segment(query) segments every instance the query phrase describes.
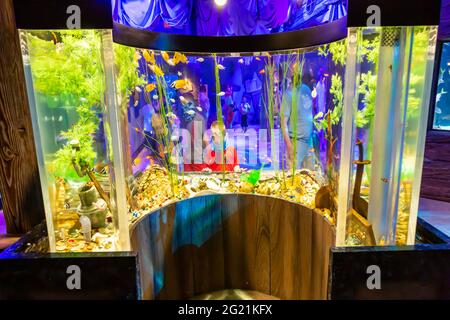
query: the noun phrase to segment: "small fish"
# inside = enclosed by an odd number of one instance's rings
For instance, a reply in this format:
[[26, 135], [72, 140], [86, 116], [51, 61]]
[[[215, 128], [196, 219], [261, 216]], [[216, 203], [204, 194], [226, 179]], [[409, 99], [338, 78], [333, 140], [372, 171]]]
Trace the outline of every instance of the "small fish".
[[237, 61], [241, 64], [244, 64], [244, 59], [242, 58]]
[[180, 101], [184, 104], [187, 104], [189, 102], [182, 96], [179, 97]]
[[179, 70], [178, 73], [177, 73], [180, 78], [182, 75], [182, 74]]
[[164, 73], [159, 66], [155, 65], [148, 65], [150, 69], [156, 76], [163, 77], [164, 75]]
[[195, 111], [194, 110], [190, 110], [185, 112], [190, 115], [194, 115], [195, 113]]
[[136, 127], [135, 130], [138, 134], [140, 132], [139, 128]]
[[196, 107], [196, 109], [200, 112], [202, 112], [202, 108], [200, 107]]
[[161, 54], [162, 58], [167, 62], [169, 59], [170, 61], [170, 57], [168, 53], [164, 51], [162, 51]]
[[175, 103], [176, 101], [176, 100], [172, 98], [171, 97], [170, 102]]
[[140, 93], [142, 92], [142, 89], [138, 86], [137, 87], [136, 85], [135, 90]]
[[146, 49], [143, 52], [144, 59], [149, 63], [154, 65], [156, 62], [155, 58], [154, 53], [153, 51], [150, 51]]
[[88, 100], [86, 98], [82, 97], [80, 99], [81, 102], [85, 102]]
[[217, 68], [220, 70], [225, 70], [226, 69], [223, 65], [219, 64], [217, 64]]
[[156, 100], [158, 100], [159, 96], [158, 98], [158, 95], [154, 94], [156, 95], [153, 95], [153, 99]]
[[220, 97], [221, 97], [225, 96], [225, 92], [221, 92], [216, 95]]
[[260, 61], [262, 60], [258, 57], [254, 58], [258, 61]]
[[196, 61], [201, 63], [205, 61], [204, 58], [200, 57], [201, 58], [196, 59]]
[[265, 70], [263, 69], [259, 71], [259, 74], [263, 75], [264, 73], [265, 75]]
[[150, 156], [146, 156], [146, 159], [149, 160], [152, 158]]
[[62, 122], [63, 121], [63, 117], [61, 115], [58, 119], [59, 122]]
[[317, 92], [316, 88], [314, 88], [311, 94], [311, 95], [314, 100], [317, 96]]
[[136, 165], [136, 166], [140, 164], [142, 160], [139, 156], [138, 158], [134, 159], [134, 165]]
[[149, 83], [151, 84], [147, 84], [145, 87], [145, 91], [148, 92], [153, 92], [151, 91], [155, 90], [156, 86], [154, 83]]
[[184, 79], [180, 80], [176, 80], [171, 84], [171, 88], [172, 87], [176, 89], [183, 89], [187, 90], [188, 89], [190, 85], [190, 81], [187, 79]]
[[173, 112], [169, 112], [167, 115], [167, 117], [174, 119], [178, 118], [177, 117]]
[[176, 65], [181, 62], [182, 63], [187, 64], [188, 62], [186, 55], [183, 54], [176, 51], [173, 57], [173, 61], [175, 65]]

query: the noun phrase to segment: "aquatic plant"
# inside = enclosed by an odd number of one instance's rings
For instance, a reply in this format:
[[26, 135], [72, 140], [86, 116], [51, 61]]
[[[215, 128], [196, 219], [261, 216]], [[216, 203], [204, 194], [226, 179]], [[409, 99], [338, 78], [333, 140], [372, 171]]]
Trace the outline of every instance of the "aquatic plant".
[[[65, 145], [56, 152], [50, 165], [53, 176], [80, 180], [72, 165], [72, 159], [76, 158], [78, 162], [83, 162], [92, 167], [97, 155], [94, 149], [94, 141], [93, 136], [97, 129], [100, 120], [96, 112], [101, 113], [100, 107], [105, 86], [101, 56], [101, 35], [94, 31], [61, 31], [52, 34], [52, 40], [48, 40], [29, 34], [28, 39], [30, 46], [30, 56], [33, 66], [32, 70], [34, 86], [36, 91], [46, 96], [57, 96], [62, 95], [72, 97], [72, 101], [78, 104], [76, 110], [79, 120], [70, 128], [60, 134], [66, 141]], [[75, 155], [70, 143], [72, 141], [79, 141], [79, 149]]]
[[[213, 56], [214, 60], [215, 85], [216, 97], [216, 107], [217, 121], [220, 129], [221, 128], [225, 128], [222, 111], [221, 98], [220, 91], [221, 93], [220, 76], [219, 71], [221, 67], [218, 62], [217, 60], [217, 56], [214, 52]], [[222, 150], [221, 154], [220, 155], [221, 159], [222, 175], [222, 182], [226, 181], [225, 180], [225, 151], [227, 150]], [[225, 132], [223, 132], [223, 136], [222, 139], [226, 138], [225, 137]]]

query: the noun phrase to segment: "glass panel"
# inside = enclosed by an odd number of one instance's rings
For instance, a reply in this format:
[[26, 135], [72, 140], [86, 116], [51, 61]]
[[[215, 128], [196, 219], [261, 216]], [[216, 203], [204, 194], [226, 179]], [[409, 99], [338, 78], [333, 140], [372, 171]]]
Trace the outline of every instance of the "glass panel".
[[442, 47], [439, 73], [437, 91], [435, 102], [433, 129], [438, 130], [450, 130], [450, 43], [443, 43]]
[[[421, 180], [412, 178], [421, 175], [428, 106], [432, 68], [431, 64], [434, 58], [436, 27], [390, 27], [388, 28], [365, 28], [355, 29], [358, 39], [356, 68], [354, 72], [357, 80], [353, 99], [354, 105], [350, 104], [347, 110], [353, 109], [353, 120], [345, 125], [354, 126], [344, 138], [343, 144], [353, 143], [350, 160], [353, 172], [351, 181], [345, 181], [345, 192], [341, 192], [341, 203], [347, 208], [341, 207], [339, 215], [346, 216], [346, 221], [338, 225], [338, 245], [401, 245], [414, 243], [415, 229]], [[347, 165], [341, 165], [341, 175]], [[341, 234], [346, 229], [345, 241]]]
[[[112, 42], [111, 32], [106, 30], [79, 30], [75, 31], [20, 31], [27, 85], [40, 170], [40, 175], [45, 204], [51, 252], [115, 251], [129, 249], [129, 240], [128, 229], [119, 231], [120, 220], [115, 181], [116, 175], [111, 146], [111, 132], [109, 111], [114, 108], [114, 100], [108, 99], [111, 83], [104, 78], [108, 72], [107, 65], [111, 60], [105, 63], [105, 55]], [[125, 203], [120, 213], [125, 214]]]
[[337, 185], [340, 156], [343, 98], [343, 75], [345, 71], [346, 42], [342, 41], [319, 47], [281, 52], [245, 54], [200, 54], [154, 51], [115, 45], [115, 58], [117, 69], [117, 94], [120, 102], [125, 153], [124, 164], [127, 173], [130, 215], [132, 222], [170, 202], [210, 193], [252, 193], [283, 198], [312, 208], [316, 207], [333, 222], [337, 211]]

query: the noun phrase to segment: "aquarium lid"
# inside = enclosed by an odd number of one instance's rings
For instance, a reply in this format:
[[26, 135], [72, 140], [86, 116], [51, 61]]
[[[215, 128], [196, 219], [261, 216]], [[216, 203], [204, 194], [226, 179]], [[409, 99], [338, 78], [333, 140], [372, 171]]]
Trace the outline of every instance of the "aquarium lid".
[[14, 9], [16, 21], [16, 28], [21, 29], [47, 30], [64, 29], [112, 29], [113, 25], [112, 20], [112, 9], [111, 0], [14, 0]]
[[322, 45], [341, 40], [347, 37], [347, 28], [346, 17], [336, 21], [315, 27], [290, 32], [249, 36], [196, 36], [160, 33], [130, 27], [114, 22], [113, 35], [114, 42], [127, 46], [157, 50], [168, 51], [178, 51], [192, 53], [248, 53], [291, 50], [307, 48]]
[[347, 0], [348, 27], [363, 27], [386, 26], [439, 26], [440, 18], [441, 0]]

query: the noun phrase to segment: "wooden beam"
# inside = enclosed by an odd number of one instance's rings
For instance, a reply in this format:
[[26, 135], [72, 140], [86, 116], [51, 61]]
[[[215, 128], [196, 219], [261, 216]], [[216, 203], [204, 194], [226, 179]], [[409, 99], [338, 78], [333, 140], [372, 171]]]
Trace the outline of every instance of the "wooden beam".
[[25, 233], [44, 219], [44, 212], [31, 120], [29, 109], [19, 41], [13, 11], [12, 0], [1, 0], [0, 5], [0, 144], [0, 192], [2, 196], [7, 232], [11, 234], [18, 234]]

